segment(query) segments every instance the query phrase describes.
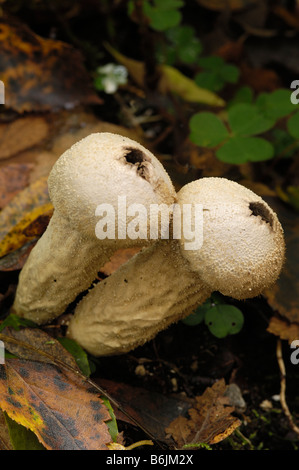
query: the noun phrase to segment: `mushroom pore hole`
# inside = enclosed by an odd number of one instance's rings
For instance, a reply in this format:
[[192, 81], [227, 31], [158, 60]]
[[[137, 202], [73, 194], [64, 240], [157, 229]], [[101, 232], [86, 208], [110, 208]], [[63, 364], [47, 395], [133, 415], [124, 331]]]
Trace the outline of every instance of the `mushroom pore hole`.
[[147, 179], [147, 168], [146, 163], [150, 163], [150, 159], [140, 150], [132, 147], [128, 147], [123, 150], [125, 150], [125, 154], [124, 156], [126, 163], [136, 166], [138, 175], [145, 179]]
[[253, 216], [259, 216], [263, 219], [262, 220], [269, 224], [272, 229], [273, 225], [273, 216], [269, 210], [263, 203], [259, 202], [252, 202], [250, 203], [249, 204], [249, 208], [251, 211]]

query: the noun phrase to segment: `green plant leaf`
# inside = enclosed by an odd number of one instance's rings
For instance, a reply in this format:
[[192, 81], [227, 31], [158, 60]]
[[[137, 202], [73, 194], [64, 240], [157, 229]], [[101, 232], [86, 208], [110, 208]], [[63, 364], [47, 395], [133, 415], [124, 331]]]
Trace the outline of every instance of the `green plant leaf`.
[[86, 353], [76, 342], [70, 339], [65, 337], [60, 337], [62, 338], [57, 338], [58, 340], [67, 351], [74, 357], [77, 364], [83, 374], [87, 377], [89, 377], [91, 373], [90, 366], [87, 354]]
[[183, 323], [189, 326], [195, 326], [203, 322], [205, 317], [206, 312], [211, 308], [212, 304], [212, 300], [208, 299], [204, 304], [200, 305], [196, 308], [194, 312], [192, 312], [189, 316], [182, 320]]
[[180, 23], [182, 16], [178, 9], [183, 6], [183, 2], [180, 0], [155, 0], [154, 5], [150, 4], [147, 0], [143, 4], [143, 10], [145, 15], [149, 18], [150, 22], [150, 26], [154, 29], [158, 31], [164, 31], [168, 29], [176, 26]]
[[256, 137], [247, 137], [237, 136], [232, 138], [224, 144], [221, 148], [216, 151], [216, 155], [218, 159], [224, 162], [232, 164], [242, 164], [249, 161], [255, 162], [267, 160], [273, 157], [274, 153], [274, 148], [269, 142], [264, 139]]
[[263, 114], [267, 117], [276, 121], [276, 120], [286, 116], [294, 111], [294, 104], [292, 104], [290, 98], [291, 94], [289, 90], [285, 89], [279, 89], [269, 93], [261, 93], [256, 100], [256, 105]]
[[229, 137], [228, 131], [223, 123], [215, 114], [208, 112], [201, 112], [193, 115], [190, 120], [189, 123], [191, 133], [190, 134], [190, 139], [196, 144], [200, 146], [207, 147], [212, 147], [216, 146], [222, 142]]
[[201, 57], [198, 62], [200, 66], [204, 69], [215, 72], [219, 72], [224, 65], [225, 63], [223, 59], [221, 57], [217, 56], [210, 56], [206, 57]]
[[229, 335], [235, 334], [239, 332], [242, 327], [244, 322], [244, 318], [242, 312], [237, 308], [231, 305], [223, 304], [216, 304], [211, 308], [209, 309], [205, 316], [205, 323], [209, 329], [212, 334], [218, 338], [223, 338]]
[[177, 61], [187, 64], [192, 64], [196, 62], [202, 50], [202, 45], [200, 40], [196, 36], [194, 28], [190, 26], [183, 26], [179, 25], [169, 29], [165, 33], [166, 41], [159, 42], [156, 46], [156, 56], [159, 63], [165, 63], [169, 65], [173, 64]]
[[106, 406], [110, 415], [111, 419], [111, 420], [106, 421], [107, 426], [111, 437], [113, 441], [113, 442], [117, 442], [118, 432], [119, 434], [117, 422], [114, 412], [114, 411], [107, 397], [103, 396], [101, 396], [101, 398]]
[[212, 71], [204, 71], [199, 73], [198, 72], [194, 78], [195, 83], [199, 86], [206, 89], [213, 91], [218, 91], [222, 89], [225, 83], [221, 76], [216, 73]]
[[293, 138], [298, 139], [299, 139], [299, 112], [297, 112], [291, 116], [288, 120], [287, 125], [287, 129], [289, 133]]
[[220, 74], [224, 81], [230, 83], [237, 83], [237, 82], [239, 78], [239, 73], [240, 75], [239, 69], [235, 66], [231, 64], [225, 64], [220, 70]]
[[32, 328], [37, 327], [37, 323], [36, 325], [33, 321], [23, 318], [17, 316], [17, 315], [13, 314], [9, 314], [5, 319], [0, 325], [0, 332], [4, 330], [5, 327], [11, 327], [14, 329], [18, 331], [23, 327], [27, 327]]
[[8, 428], [10, 440], [14, 450], [20, 451], [27, 450], [46, 450], [44, 446], [39, 442], [35, 434], [30, 430], [19, 424], [8, 416], [7, 413], [4, 413], [5, 419], [6, 424]]
[[229, 124], [231, 128], [235, 135], [243, 136], [247, 136], [259, 134], [264, 132], [270, 129], [275, 123], [275, 121], [271, 119], [266, 117], [261, 114], [256, 106], [252, 104], [246, 103], [239, 103], [231, 106], [228, 112], [228, 118]]
[[246, 86], [242, 86], [244, 87], [239, 88], [236, 92], [233, 99], [231, 101], [230, 100], [229, 107], [231, 107], [238, 103], [252, 103], [253, 99], [253, 91], [250, 87]]

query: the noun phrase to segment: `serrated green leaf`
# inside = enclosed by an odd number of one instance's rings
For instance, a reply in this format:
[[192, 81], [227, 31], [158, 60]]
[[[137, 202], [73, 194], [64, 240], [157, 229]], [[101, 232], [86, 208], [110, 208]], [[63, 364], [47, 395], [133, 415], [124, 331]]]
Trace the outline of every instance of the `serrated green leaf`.
[[190, 134], [190, 139], [196, 144], [200, 146], [207, 147], [212, 147], [216, 146], [222, 142], [229, 137], [228, 131], [223, 123], [215, 114], [208, 112], [201, 112], [193, 115], [190, 120], [189, 123], [191, 133]]
[[209, 310], [205, 316], [205, 323], [213, 335], [219, 338], [223, 338], [229, 335], [238, 333], [241, 329], [244, 322], [244, 318], [242, 312], [237, 308], [231, 305], [223, 304], [217, 304]]
[[228, 118], [229, 124], [231, 128], [235, 135], [242, 136], [249, 136], [259, 134], [264, 132], [270, 129], [275, 123], [275, 121], [271, 119], [266, 117], [260, 113], [258, 109], [255, 105], [247, 103], [239, 103], [230, 107], [228, 113]]
[[221, 148], [216, 151], [216, 155], [218, 159], [224, 162], [232, 164], [242, 164], [246, 162], [250, 161], [254, 162], [267, 160], [273, 157], [274, 153], [274, 148], [269, 142], [264, 139], [256, 137], [248, 137], [236, 136], [225, 142]]
[[288, 120], [287, 125], [287, 129], [289, 133], [293, 138], [298, 139], [299, 139], [299, 112], [297, 112], [291, 116]]

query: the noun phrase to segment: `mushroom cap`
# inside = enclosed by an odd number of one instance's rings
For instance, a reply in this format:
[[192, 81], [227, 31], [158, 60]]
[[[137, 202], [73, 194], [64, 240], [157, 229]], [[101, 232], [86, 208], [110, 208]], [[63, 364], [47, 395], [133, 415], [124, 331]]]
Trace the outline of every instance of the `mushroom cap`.
[[217, 178], [212, 177], [198, 180], [184, 186], [178, 194], [178, 204], [202, 204], [203, 213], [203, 240], [201, 248], [197, 250], [184, 250], [186, 240], [183, 235], [180, 242], [183, 256], [189, 261], [191, 269], [198, 272], [203, 281], [209, 285], [213, 290], [238, 299], [250, 298], [260, 294], [264, 289], [272, 285], [278, 277], [283, 265], [285, 249], [283, 231], [277, 216], [264, 200], [253, 192], [237, 183], [223, 178]]
[[[132, 204], [142, 204], [148, 211], [151, 204], [173, 204], [175, 197], [175, 192], [171, 181], [163, 166], [155, 156], [140, 144], [126, 137], [110, 133], [94, 133], [79, 141], [66, 151], [62, 155], [53, 166], [48, 179], [48, 184], [50, 197], [56, 211], [70, 222], [74, 228], [91, 237], [95, 237], [95, 226], [99, 219], [95, 214], [96, 207], [101, 204], [111, 204], [115, 211], [116, 233], [117, 235], [118, 223], [123, 224], [131, 220], [132, 216], [125, 221], [122, 217], [118, 222], [118, 196], [126, 196], [126, 207]], [[123, 231], [126, 227], [120, 227]]]

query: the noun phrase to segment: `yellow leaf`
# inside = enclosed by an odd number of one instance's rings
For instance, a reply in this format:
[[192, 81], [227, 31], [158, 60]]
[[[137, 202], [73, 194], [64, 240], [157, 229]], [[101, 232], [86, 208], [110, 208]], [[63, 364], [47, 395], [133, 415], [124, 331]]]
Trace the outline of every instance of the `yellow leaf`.
[[24, 245], [28, 241], [36, 236], [36, 231], [29, 235], [25, 233], [27, 228], [39, 217], [47, 214], [50, 219], [53, 210], [53, 206], [50, 202], [41, 206], [35, 208], [16, 224], [6, 235], [0, 243], [0, 258], [6, 255], [11, 252], [16, 250]]
[[189, 102], [199, 103], [203, 103], [212, 106], [221, 107], [225, 105], [225, 101], [214, 93], [206, 89], [204, 89], [196, 85], [196, 83], [191, 79], [182, 74], [180, 71], [173, 67], [166, 65], [160, 67], [162, 71], [161, 79], [159, 84], [159, 88], [161, 92], [169, 91], [173, 92], [177, 94], [185, 100]]
[[[158, 85], [158, 90], [162, 93], [172, 92], [178, 95], [185, 100], [189, 102], [200, 103], [206, 104], [212, 106], [222, 107], [225, 105], [225, 101], [220, 97], [211, 91], [198, 87], [194, 81], [183, 74], [175, 68], [167, 65], [162, 65], [157, 67], [160, 73], [160, 79]], [[105, 47], [117, 61], [126, 67], [132, 79], [136, 82], [138, 86], [143, 87], [144, 83], [145, 70], [144, 63], [127, 57], [123, 55], [106, 43]]]

